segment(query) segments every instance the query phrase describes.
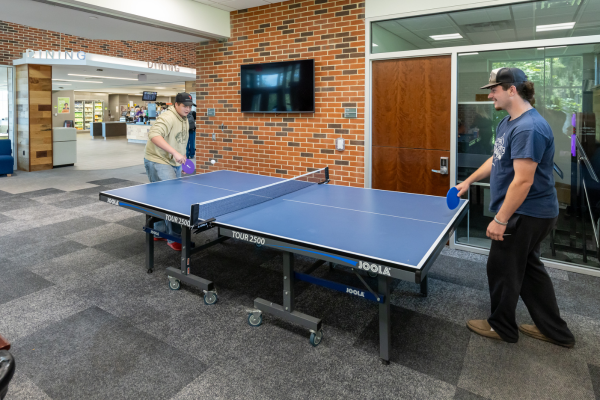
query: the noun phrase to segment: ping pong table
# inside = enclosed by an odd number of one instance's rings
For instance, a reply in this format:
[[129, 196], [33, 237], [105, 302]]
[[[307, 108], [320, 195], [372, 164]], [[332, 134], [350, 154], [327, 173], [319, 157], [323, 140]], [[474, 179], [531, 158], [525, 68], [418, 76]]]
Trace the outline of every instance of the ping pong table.
[[[99, 196], [101, 201], [146, 214], [146, 268], [149, 273], [154, 269], [154, 235], [182, 243], [180, 268], [166, 268], [171, 289], [177, 290], [184, 283], [203, 290], [205, 304], [215, 304], [218, 299], [215, 283], [190, 273], [190, 255], [231, 238], [279, 250], [283, 253], [283, 301], [281, 305], [259, 298], [254, 300], [254, 309], [248, 310], [248, 324], [258, 327], [262, 322], [262, 313], [269, 313], [279, 318], [302, 326], [310, 331], [310, 343], [315, 347], [322, 339], [322, 320], [295, 310], [294, 282], [303, 281], [378, 303], [380, 359], [389, 364], [391, 335], [390, 314], [390, 285], [393, 278], [420, 284], [421, 293], [427, 296], [427, 272], [467, 211], [468, 200], [461, 200], [457, 209], [449, 210], [443, 197], [341, 186], [329, 184], [329, 169], [325, 168], [290, 180], [246, 173], [223, 170], [164, 181], [101, 192]], [[363, 287], [354, 287], [313, 276], [312, 272], [326, 262], [357, 276]], [[153, 230], [153, 223], [161, 219], [182, 225], [181, 238]], [[214, 228], [218, 230], [217, 239], [195, 247], [191, 240], [192, 234]], [[309, 270], [301, 273], [294, 270], [294, 254], [304, 255], [317, 260]], [[377, 279], [377, 288], [371, 287], [364, 278], [365, 274]]]

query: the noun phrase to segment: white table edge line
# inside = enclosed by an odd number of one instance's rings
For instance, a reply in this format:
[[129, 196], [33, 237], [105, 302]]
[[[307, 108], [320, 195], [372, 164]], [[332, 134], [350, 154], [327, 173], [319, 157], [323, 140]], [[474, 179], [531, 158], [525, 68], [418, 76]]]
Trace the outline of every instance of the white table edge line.
[[352, 211], [371, 214], [391, 217], [404, 219], [422, 222], [433, 223], [435, 224], [446, 225], [445, 223], [417, 219], [415, 218], [404, 217], [386, 214], [378, 213], [367, 211], [358, 210], [346, 208], [334, 206], [325, 205], [316, 203], [312, 203], [294, 200], [288, 199], [283, 199], [281, 200], [300, 203], [326, 207], [339, 209]]

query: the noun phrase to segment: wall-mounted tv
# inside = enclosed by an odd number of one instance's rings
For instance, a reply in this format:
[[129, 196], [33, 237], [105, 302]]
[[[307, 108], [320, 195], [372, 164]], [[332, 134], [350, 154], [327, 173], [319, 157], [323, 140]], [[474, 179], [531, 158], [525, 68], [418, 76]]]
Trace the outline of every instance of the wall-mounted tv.
[[314, 60], [303, 60], [245, 65], [241, 65], [241, 112], [266, 113], [290, 113], [315, 112], [315, 83]]
[[153, 92], [145, 91], [143, 92], [142, 101], [156, 101], [157, 96], [157, 92]]

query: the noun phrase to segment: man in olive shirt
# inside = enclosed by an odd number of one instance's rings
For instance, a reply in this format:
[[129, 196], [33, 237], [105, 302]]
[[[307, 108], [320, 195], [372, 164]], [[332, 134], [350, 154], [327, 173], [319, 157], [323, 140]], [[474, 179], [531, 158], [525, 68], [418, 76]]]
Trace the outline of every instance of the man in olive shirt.
[[[148, 134], [148, 139], [145, 150], [145, 166], [150, 182], [157, 182], [181, 177], [181, 165], [185, 163], [186, 159], [185, 153], [189, 135], [189, 127], [187, 116], [190, 112], [193, 104], [191, 95], [187, 93], [180, 93], [176, 95], [175, 105], [170, 107], [158, 117]], [[154, 224], [154, 229], [175, 236], [181, 236], [181, 225], [162, 220]], [[168, 245], [176, 251], [181, 251], [181, 244], [176, 242], [168, 241]], [[156, 237], [154, 240], [165, 240]]]

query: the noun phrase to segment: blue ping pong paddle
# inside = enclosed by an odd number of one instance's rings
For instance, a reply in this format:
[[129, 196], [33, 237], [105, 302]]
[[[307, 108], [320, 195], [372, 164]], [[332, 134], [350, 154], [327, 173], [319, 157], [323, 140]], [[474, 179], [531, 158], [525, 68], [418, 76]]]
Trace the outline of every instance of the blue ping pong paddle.
[[448, 191], [446, 198], [447, 198], [447, 205], [449, 209], [455, 209], [458, 205], [460, 201], [460, 199], [458, 196], [459, 191], [455, 186]]
[[195, 166], [192, 160], [188, 159], [187, 159], [185, 163], [182, 166], [182, 170], [187, 174], [193, 174], [195, 171]]

